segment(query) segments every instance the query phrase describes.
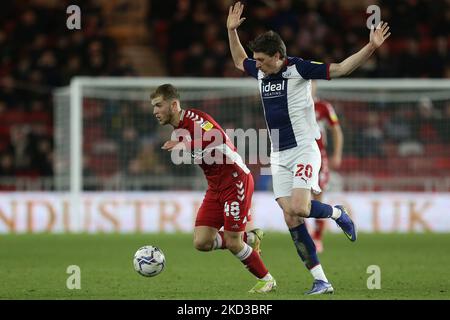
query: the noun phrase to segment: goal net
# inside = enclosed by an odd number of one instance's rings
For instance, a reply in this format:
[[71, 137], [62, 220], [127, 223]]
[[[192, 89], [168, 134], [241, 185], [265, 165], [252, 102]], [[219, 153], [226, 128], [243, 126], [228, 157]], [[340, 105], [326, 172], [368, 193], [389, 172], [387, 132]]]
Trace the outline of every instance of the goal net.
[[[253, 173], [257, 190], [271, 190], [271, 176], [267, 175], [269, 146], [264, 117], [256, 81], [248, 79], [154, 78], [88, 78], [82, 77], [73, 79], [70, 87], [59, 89], [54, 93], [55, 117], [55, 185], [57, 190], [75, 192], [88, 191], [201, 190], [205, 188], [205, 180], [198, 166], [173, 164], [169, 153], [161, 149], [162, 144], [170, 139], [172, 128], [168, 126], [160, 126], [154, 116], [148, 95], [158, 86], [165, 83], [171, 83], [179, 89], [183, 108], [192, 107], [209, 113], [226, 129], [243, 129], [233, 139], [245, 161]], [[342, 166], [333, 172], [330, 181], [330, 191], [450, 191], [450, 80], [380, 80], [350, 79], [318, 82], [318, 96], [328, 101], [334, 106], [344, 133], [344, 148]], [[328, 138], [328, 150], [333, 151], [333, 140]], [[249, 137], [256, 133], [257, 144]]]

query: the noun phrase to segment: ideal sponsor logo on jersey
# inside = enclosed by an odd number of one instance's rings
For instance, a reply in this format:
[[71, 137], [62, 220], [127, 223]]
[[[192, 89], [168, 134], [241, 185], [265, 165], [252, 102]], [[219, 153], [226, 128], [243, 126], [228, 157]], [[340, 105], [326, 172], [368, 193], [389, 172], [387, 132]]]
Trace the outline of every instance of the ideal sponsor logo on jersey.
[[285, 89], [285, 81], [280, 81], [282, 82], [274, 83], [274, 84], [270, 82], [266, 83], [267, 84], [262, 85], [262, 94], [264, 97], [279, 96], [283, 95], [283, 93]]
[[208, 121], [204, 121], [201, 125], [201, 128], [206, 131], [208, 131], [212, 129], [214, 127], [213, 124]]

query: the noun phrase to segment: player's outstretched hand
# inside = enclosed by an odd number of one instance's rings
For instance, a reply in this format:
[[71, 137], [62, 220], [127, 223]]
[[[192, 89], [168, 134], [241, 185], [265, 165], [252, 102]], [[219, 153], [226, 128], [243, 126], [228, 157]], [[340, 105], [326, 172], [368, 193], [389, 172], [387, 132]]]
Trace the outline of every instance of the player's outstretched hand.
[[232, 31], [238, 28], [246, 18], [241, 18], [241, 15], [243, 11], [244, 5], [239, 2], [238, 2], [233, 5], [235, 6], [230, 6], [227, 21], [227, 29]]
[[166, 141], [162, 147], [161, 148], [161, 149], [171, 151], [174, 149], [181, 149], [183, 144], [178, 141], [168, 140], [170, 141]]
[[377, 48], [390, 36], [389, 27], [387, 22], [380, 21], [380, 22], [376, 28], [372, 27], [370, 33], [370, 43], [371, 43]]

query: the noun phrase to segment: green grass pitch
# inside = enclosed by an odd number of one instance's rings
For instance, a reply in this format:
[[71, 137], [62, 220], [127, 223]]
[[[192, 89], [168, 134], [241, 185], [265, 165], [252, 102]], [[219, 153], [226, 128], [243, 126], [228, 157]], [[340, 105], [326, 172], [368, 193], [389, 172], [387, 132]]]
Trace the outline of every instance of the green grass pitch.
[[[300, 262], [289, 235], [285, 233], [267, 233], [262, 245], [264, 262], [278, 282], [278, 291], [265, 295], [254, 295], [246, 293], [255, 283], [255, 279], [229, 251], [199, 252], [192, 247], [192, 234], [150, 234], [128, 235], [112, 234], [90, 235], [83, 234], [77, 235], [0, 235], [0, 299], [181, 299], [289, 299], [450, 299], [450, 234], [361, 234], [356, 244], [349, 242], [343, 234], [325, 234], [325, 251], [320, 257], [324, 269], [335, 290], [335, 295], [304, 297], [303, 292], [309, 289], [313, 278]], [[166, 255], [166, 269], [158, 276], [151, 278], [142, 277], [135, 272], [132, 265], [132, 257], [139, 247], [146, 244], [159, 246]], [[66, 272], [68, 265], [78, 265], [81, 269], [81, 290], [68, 290], [65, 284], [69, 276]], [[381, 271], [381, 289], [368, 290], [367, 279], [372, 275], [366, 272], [369, 265], [378, 265]]]

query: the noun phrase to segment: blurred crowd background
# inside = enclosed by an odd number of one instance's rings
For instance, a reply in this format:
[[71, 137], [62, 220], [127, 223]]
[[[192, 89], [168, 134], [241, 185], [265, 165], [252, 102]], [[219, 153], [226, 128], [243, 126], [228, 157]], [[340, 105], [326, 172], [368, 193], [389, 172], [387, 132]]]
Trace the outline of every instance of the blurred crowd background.
[[[3, 1], [0, 13], [0, 190], [40, 189], [43, 185], [31, 183], [54, 176], [53, 106], [52, 89], [68, 85], [72, 76], [163, 76], [186, 77], [246, 77], [233, 66], [229, 51], [225, 24], [229, 6], [235, 1], [219, 0], [136, 0], [132, 1], [110, 0], [59, 1], [55, 0]], [[340, 62], [367, 43], [369, 31], [366, 27], [367, 5], [374, 4], [380, 5], [382, 18], [390, 23], [392, 34], [388, 41], [366, 64], [350, 76], [358, 78], [450, 78], [450, 34], [450, 0], [351, 1], [315, 0], [300, 1], [280, 0], [253, 0], [245, 2], [244, 15], [247, 19], [239, 30], [242, 44], [246, 43], [262, 32], [271, 29], [280, 33], [288, 48], [288, 55], [327, 62]], [[450, 105], [448, 100], [438, 104], [424, 97], [412, 106], [376, 109], [368, 106], [349, 108], [335, 106], [342, 121], [346, 140], [342, 172], [374, 167], [374, 174], [387, 176], [407, 169], [406, 175], [413, 173], [440, 175], [449, 173]], [[156, 151], [165, 137], [151, 136], [156, 129], [148, 104], [129, 102], [129, 107], [113, 108], [104, 102], [87, 100], [84, 107], [89, 139], [86, 146], [85, 175], [89, 177], [122, 174], [140, 177], [177, 170]], [[80, 5], [82, 18], [81, 30], [67, 30], [66, 25], [66, 8], [72, 4]], [[217, 116], [225, 127], [265, 127], [260, 114], [250, 115], [254, 123], [241, 123], [239, 119]], [[118, 156], [95, 161], [90, 156], [91, 148], [109, 150]], [[95, 123], [108, 120], [107, 131]], [[258, 189], [269, 188], [261, 180]]]

